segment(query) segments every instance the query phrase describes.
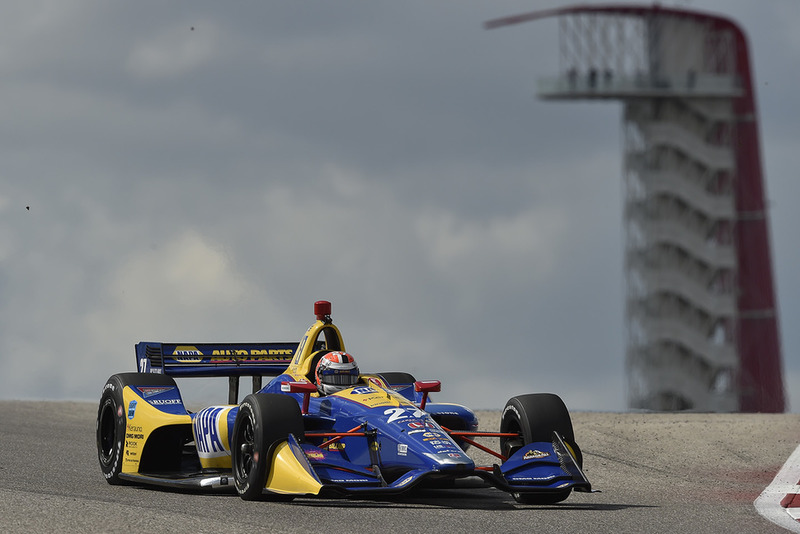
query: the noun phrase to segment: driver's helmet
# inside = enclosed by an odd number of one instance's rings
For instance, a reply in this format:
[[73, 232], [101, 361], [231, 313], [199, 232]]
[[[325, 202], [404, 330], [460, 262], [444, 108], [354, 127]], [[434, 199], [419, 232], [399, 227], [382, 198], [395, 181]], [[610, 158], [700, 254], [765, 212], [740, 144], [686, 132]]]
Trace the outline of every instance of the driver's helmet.
[[316, 384], [318, 389], [321, 394], [326, 395], [334, 393], [353, 386], [358, 382], [359, 376], [359, 369], [353, 357], [349, 354], [345, 352], [336, 351], [334, 352], [329, 352], [322, 357], [317, 365], [315, 373]]

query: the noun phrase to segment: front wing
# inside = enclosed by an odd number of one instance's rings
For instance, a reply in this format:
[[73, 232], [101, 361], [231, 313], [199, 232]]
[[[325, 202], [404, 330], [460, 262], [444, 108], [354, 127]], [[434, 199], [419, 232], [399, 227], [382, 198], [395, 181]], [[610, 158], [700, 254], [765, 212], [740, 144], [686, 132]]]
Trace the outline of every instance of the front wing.
[[[404, 492], [428, 480], [464, 478], [471, 476], [479, 477], [492, 486], [509, 493], [530, 494], [550, 494], [562, 492], [568, 489], [591, 493], [592, 488], [569, 448], [555, 432], [552, 443], [542, 442], [529, 444], [516, 452], [502, 464], [489, 467], [478, 467], [470, 471], [447, 472], [439, 470], [411, 469], [390, 482], [385, 479], [378, 466], [366, 468], [324, 455], [322, 450], [310, 444], [301, 444], [291, 435], [286, 442], [288, 446], [280, 449], [284, 457], [277, 453], [273, 454], [271, 474], [266, 486], [267, 491], [284, 494], [336, 494], [399, 493]], [[288, 462], [286, 456], [289, 452], [295, 457], [294, 462]], [[302, 490], [287, 490], [288, 487], [302, 487]], [[294, 463], [293, 468], [287, 468], [288, 463]]]

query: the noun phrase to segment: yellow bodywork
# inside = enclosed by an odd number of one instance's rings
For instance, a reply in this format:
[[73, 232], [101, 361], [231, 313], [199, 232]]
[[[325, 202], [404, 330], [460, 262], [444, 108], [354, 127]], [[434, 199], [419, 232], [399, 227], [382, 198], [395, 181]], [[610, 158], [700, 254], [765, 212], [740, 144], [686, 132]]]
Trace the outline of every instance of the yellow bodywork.
[[[124, 412], [123, 416], [127, 418], [125, 434], [125, 443], [122, 469], [122, 473], [138, 473], [142, 453], [147, 439], [152, 432], [158, 428], [170, 425], [186, 425], [191, 426], [191, 417], [187, 415], [178, 415], [166, 413], [152, 406], [129, 386], [125, 386], [123, 390]], [[132, 409], [132, 402], [136, 403]]]
[[[296, 450], [285, 440], [277, 446], [274, 453], [270, 470], [265, 487], [269, 491], [281, 494], [306, 494], [317, 495], [323, 486], [314, 474], [302, 450]], [[300, 459], [298, 455], [304, 455]]]
[[346, 351], [345, 346], [340, 332], [334, 324], [318, 320], [306, 331], [296, 350], [292, 361], [285, 372], [297, 379], [303, 379], [313, 372], [312, 366], [313, 362], [312, 354], [316, 352], [315, 348], [321, 336], [324, 338], [325, 345], [324, 350]]

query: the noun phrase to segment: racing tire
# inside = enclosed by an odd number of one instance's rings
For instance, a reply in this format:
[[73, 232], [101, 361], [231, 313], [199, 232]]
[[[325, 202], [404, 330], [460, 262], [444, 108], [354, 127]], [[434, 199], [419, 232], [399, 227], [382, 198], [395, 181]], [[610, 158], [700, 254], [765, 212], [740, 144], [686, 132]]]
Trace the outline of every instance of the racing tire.
[[96, 426], [96, 435], [98, 458], [103, 475], [108, 483], [114, 485], [120, 485], [128, 483], [119, 477], [125, 452], [126, 414], [126, 409], [124, 405], [123, 392], [124, 387], [137, 385], [172, 386], [177, 387], [175, 381], [169, 376], [153, 373], [121, 373], [110, 376], [103, 388], [99, 405]]
[[280, 394], [259, 393], [247, 395], [241, 403], [235, 420], [231, 445], [232, 466], [234, 482], [237, 492], [242, 499], [250, 501], [261, 500], [286, 501], [292, 500], [295, 496], [270, 493], [264, 491], [270, 468], [270, 460], [276, 446], [287, 439], [289, 434], [293, 434], [299, 441], [304, 435], [304, 425], [299, 405], [293, 397]]
[[[500, 433], [519, 432], [520, 438], [500, 438], [501, 453], [507, 457], [511, 456], [515, 451], [527, 444], [534, 442], [552, 442], [552, 432], [557, 433], [573, 452], [578, 466], [582, 468], [582, 454], [575, 441], [570, 415], [561, 398], [554, 394], [542, 393], [517, 396], [510, 399], [506, 404], [502, 413]], [[512, 495], [517, 502], [525, 504], [553, 504], [565, 500], [571, 492], [571, 488], [551, 494], [537, 494], [513, 493]]]

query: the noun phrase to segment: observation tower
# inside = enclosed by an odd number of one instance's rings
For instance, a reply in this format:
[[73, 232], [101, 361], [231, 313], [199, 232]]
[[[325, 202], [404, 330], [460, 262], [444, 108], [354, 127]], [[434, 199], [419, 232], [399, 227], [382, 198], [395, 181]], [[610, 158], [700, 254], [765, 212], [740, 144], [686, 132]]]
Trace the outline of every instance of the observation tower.
[[730, 412], [783, 412], [785, 407], [779, 334], [754, 88], [746, 38], [740, 26], [725, 17], [688, 10], [623, 4], [617, 5], [583, 5], [535, 12], [488, 21], [485, 28], [494, 28], [552, 17], [559, 19], [559, 74], [538, 81], [538, 96], [544, 100], [611, 99], [623, 102], [623, 162], [626, 295], [626, 365], [629, 407], [634, 409]]

